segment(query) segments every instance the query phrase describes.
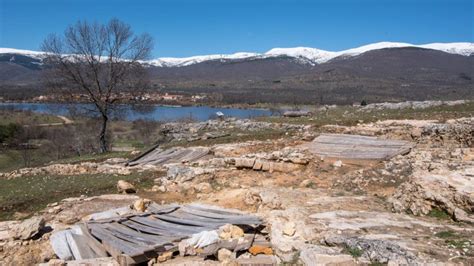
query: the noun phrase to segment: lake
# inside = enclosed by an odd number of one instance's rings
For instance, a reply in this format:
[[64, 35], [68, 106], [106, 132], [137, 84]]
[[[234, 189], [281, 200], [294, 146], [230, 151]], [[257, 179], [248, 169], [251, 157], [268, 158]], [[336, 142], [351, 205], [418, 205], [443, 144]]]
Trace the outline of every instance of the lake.
[[[184, 107], [156, 105], [132, 105], [122, 104], [117, 106], [111, 116], [112, 118], [132, 121], [142, 119], [158, 121], [175, 121], [189, 118], [200, 121], [204, 121], [216, 117], [216, 112], [222, 112], [226, 117], [249, 118], [261, 116], [271, 116], [271, 111], [264, 109], [250, 109], [224, 108], [204, 106], [194, 106]], [[0, 103], [0, 109], [33, 111], [34, 112], [56, 115], [66, 115], [75, 116], [79, 115], [94, 116], [92, 104], [76, 103], [71, 104], [53, 103]]]

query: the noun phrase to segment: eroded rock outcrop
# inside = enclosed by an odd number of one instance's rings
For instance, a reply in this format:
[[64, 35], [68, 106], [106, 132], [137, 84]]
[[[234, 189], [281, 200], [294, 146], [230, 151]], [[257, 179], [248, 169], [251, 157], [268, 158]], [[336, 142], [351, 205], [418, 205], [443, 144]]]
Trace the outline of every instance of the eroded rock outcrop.
[[427, 215], [434, 209], [440, 209], [449, 214], [454, 220], [466, 222], [474, 223], [474, 217], [472, 214], [474, 210], [474, 168], [470, 168], [462, 171], [447, 173], [444, 175], [426, 173], [416, 174], [413, 179], [401, 185], [390, 199], [391, 204], [394, 211], [401, 212], [407, 211], [416, 215]]
[[369, 262], [374, 263], [390, 263], [393, 265], [412, 265], [416, 264], [417, 260], [416, 256], [409, 251], [392, 242], [384, 240], [366, 239], [358, 237], [338, 236], [331, 236], [324, 239], [324, 240], [327, 245], [334, 246], [343, 246], [353, 251], [358, 253], [357, 256], [360, 256]]

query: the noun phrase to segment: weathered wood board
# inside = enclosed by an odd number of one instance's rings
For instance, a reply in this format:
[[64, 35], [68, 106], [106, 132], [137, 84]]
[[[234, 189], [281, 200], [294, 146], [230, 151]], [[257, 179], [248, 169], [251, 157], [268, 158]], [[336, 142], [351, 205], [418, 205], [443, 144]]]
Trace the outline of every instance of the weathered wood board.
[[311, 152], [317, 155], [336, 158], [357, 159], [365, 159], [384, 160], [389, 159], [399, 154], [403, 154], [409, 152], [413, 145], [410, 141], [397, 140], [381, 139], [376, 137], [344, 134], [322, 134], [315, 139], [310, 143], [305, 145], [309, 150]]
[[173, 163], [190, 162], [197, 160], [209, 154], [209, 148], [203, 147], [177, 148], [172, 148], [165, 150], [156, 147], [148, 151], [134, 159], [128, 162], [128, 165], [131, 166], [148, 164], [157, 165], [161, 165], [169, 163]]
[[132, 214], [106, 219], [90, 221], [77, 224], [71, 229], [53, 234], [53, 246], [58, 256], [79, 259], [85, 259], [101, 257], [109, 254], [122, 264], [134, 264], [144, 262], [150, 259], [155, 258], [164, 252], [177, 249], [179, 241], [190, 237], [194, 234], [204, 231], [214, 230], [225, 224], [252, 226], [259, 226], [262, 222], [258, 217], [246, 214], [233, 210], [229, 210], [207, 205], [193, 204], [183, 206], [175, 204], [163, 205], [152, 204], [145, 213], [137, 214]]

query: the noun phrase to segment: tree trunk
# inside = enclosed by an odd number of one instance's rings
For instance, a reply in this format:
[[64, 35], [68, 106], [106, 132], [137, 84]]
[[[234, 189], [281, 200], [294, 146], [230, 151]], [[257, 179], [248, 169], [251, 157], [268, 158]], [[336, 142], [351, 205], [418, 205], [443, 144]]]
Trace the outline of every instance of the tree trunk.
[[106, 137], [107, 130], [108, 116], [103, 114], [102, 117], [102, 124], [100, 134], [99, 136], [100, 152], [103, 153], [107, 152], [108, 150], [107, 135]]

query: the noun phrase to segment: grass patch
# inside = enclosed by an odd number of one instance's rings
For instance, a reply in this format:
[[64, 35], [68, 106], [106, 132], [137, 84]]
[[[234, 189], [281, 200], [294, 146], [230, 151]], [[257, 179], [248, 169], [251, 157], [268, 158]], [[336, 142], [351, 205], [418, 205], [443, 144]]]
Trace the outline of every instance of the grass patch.
[[435, 234], [436, 237], [444, 239], [445, 244], [449, 247], [457, 249], [462, 250], [471, 246], [471, 241], [465, 238], [465, 236], [461, 234], [459, 234], [453, 231], [441, 231]]
[[441, 238], [452, 238], [457, 236], [455, 232], [451, 231], [443, 231], [436, 233], [435, 236]]
[[290, 266], [297, 265], [301, 265], [303, 264], [299, 263], [300, 257], [300, 251], [295, 251], [292, 256], [290, 261], [286, 262], [282, 262], [280, 265], [288, 266], [292, 265]]
[[398, 119], [417, 119], [421, 120], [432, 119], [443, 121], [463, 117], [469, 117], [474, 115], [474, 102], [470, 102], [464, 104], [452, 106], [439, 106], [422, 109], [414, 109], [408, 108], [397, 110], [382, 110], [360, 111], [358, 107], [346, 106], [340, 106], [324, 111], [317, 111], [313, 116], [292, 118], [275, 116], [273, 117], [261, 117], [256, 120], [280, 123], [305, 124], [309, 124], [318, 127], [329, 124], [335, 124], [347, 126], [351, 126], [355, 125], [361, 121], [365, 123], [371, 122], [375, 122], [379, 120]]
[[310, 182], [304, 186], [307, 188], [316, 189], [317, 188], [317, 184], [311, 181], [312, 182]]
[[453, 248], [460, 249], [469, 248], [471, 244], [472, 243], [468, 240], [464, 239], [448, 239], [444, 241], [448, 246]]
[[380, 266], [387, 265], [387, 263], [376, 262], [372, 262], [367, 265], [372, 266]]
[[0, 124], [7, 125], [5, 124], [14, 123], [22, 125], [33, 125], [44, 124], [59, 123], [63, 123], [64, 121], [58, 117], [54, 115], [50, 115], [46, 114], [31, 112], [33, 111], [10, 110], [0, 110]]
[[428, 214], [426, 215], [433, 218], [436, 218], [442, 220], [450, 220], [451, 218], [451, 216], [443, 210], [436, 208], [432, 208]]
[[115, 147], [131, 147], [141, 149], [145, 147], [145, 145], [142, 141], [136, 140], [120, 139], [116, 139], [118, 140], [114, 140], [113, 145]]
[[352, 256], [352, 257], [357, 258], [361, 257], [363, 254], [363, 250], [359, 248], [355, 247], [344, 246], [344, 251]]
[[11, 171], [24, 166], [23, 160], [21, 156], [20, 151], [14, 150], [5, 150], [0, 153], [0, 172], [6, 172]]
[[142, 172], [144, 173], [132, 173], [131, 175], [123, 176], [107, 174], [83, 175], [62, 176], [54, 175], [47, 175], [27, 176], [11, 179], [0, 179], [0, 220], [12, 219], [14, 212], [24, 212], [31, 213], [39, 210], [45, 208], [48, 203], [56, 202], [67, 197], [76, 197], [82, 195], [91, 196], [116, 192], [116, 184], [118, 180], [125, 180], [135, 185], [138, 189], [152, 186], [154, 178], [158, 177], [156, 173]]

